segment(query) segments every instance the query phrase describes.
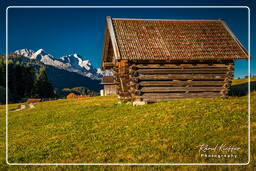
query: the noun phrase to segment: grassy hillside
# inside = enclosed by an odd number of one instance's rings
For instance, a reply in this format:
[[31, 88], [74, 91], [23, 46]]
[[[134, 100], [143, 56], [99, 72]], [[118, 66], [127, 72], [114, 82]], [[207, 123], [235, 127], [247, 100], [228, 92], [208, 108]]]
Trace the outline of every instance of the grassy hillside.
[[[9, 105], [9, 162], [14, 163], [23, 163], [25, 162], [36, 163], [56, 162], [61, 163], [67, 162], [80, 163], [87, 163], [91, 162], [98, 163], [129, 163], [140, 162], [147, 163], [171, 163], [175, 162], [179, 163], [188, 162], [247, 162], [247, 102], [248, 96], [237, 97], [208, 99], [196, 98], [198, 99], [176, 100], [134, 107], [129, 104], [119, 104], [114, 96], [108, 96], [106, 97], [96, 97], [77, 99], [59, 100], [39, 103], [35, 105], [35, 109], [27, 109], [19, 111], [14, 111], [18, 104]], [[242, 148], [237, 154], [238, 158], [209, 158], [205, 159], [200, 156], [197, 146], [201, 144], [215, 145], [218, 144], [227, 144], [236, 146]], [[25, 168], [25, 166], [13, 166], [9, 167], [5, 163], [4, 144], [5, 119], [4, 114], [4, 105], [0, 106], [1, 115], [0, 120], [1, 130], [0, 145], [1, 151], [0, 160], [2, 169]], [[252, 150], [251, 165], [234, 167], [230, 166], [225, 166], [226, 169], [238, 168], [243, 169], [250, 167], [252, 169], [255, 162], [255, 146], [251, 146]], [[160, 169], [173, 168], [178, 169], [182, 166], [143, 166], [143, 169]], [[252, 141], [255, 142], [255, 111], [252, 111]], [[92, 168], [92, 166], [59, 166], [58, 169], [64, 168], [71, 169], [75, 169]], [[256, 109], [256, 92], [251, 93], [251, 109]], [[27, 166], [26, 168], [40, 168], [49, 169], [50, 166], [41, 167], [39, 166]], [[120, 169], [133, 169], [139, 167], [133, 166], [124, 166]], [[185, 166], [187, 170], [200, 168], [197, 166]], [[210, 168], [221, 169], [218, 166], [203, 166], [203, 168]], [[100, 168], [116, 168], [116, 166], [104, 166]]]
[[[232, 85], [235, 86], [235, 85], [248, 84], [248, 78], [245, 78], [241, 79], [237, 79], [232, 81]], [[250, 79], [251, 83], [254, 82], [256, 82], [256, 77], [251, 77]]]

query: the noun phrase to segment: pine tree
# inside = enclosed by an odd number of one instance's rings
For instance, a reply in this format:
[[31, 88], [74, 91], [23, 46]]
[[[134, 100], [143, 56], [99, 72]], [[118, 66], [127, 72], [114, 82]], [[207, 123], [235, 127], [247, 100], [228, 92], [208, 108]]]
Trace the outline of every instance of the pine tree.
[[16, 100], [18, 100], [24, 97], [25, 91], [25, 90], [24, 86], [26, 82], [25, 81], [23, 78], [24, 68], [20, 62], [18, 61], [16, 62], [15, 63], [14, 71], [15, 75], [15, 81], [14, 86], [15, 84], [16, 91], [15, 96], [16, 94]]
[[16, 74], [15, 76], [16, 72], [16, 68], [14, 63], [13, 60], [9, 60], [8, 63], [8, 88], [10, 93], [8, 93], [8, 100], [11, 102], [17, 102], [18, 99], [17, 94], [17, 87]]
[[43, 66], [42, 69], [41, 67], [37, 76], [37, 78], [34, 85], [33, 93], [34, 97], [41, 98], [47, 98], [54, 97], [54, 92], [53, 87], [48, 81], [48, 80], [45, 68]]
[[35, 72], [33, 68], [34, 67], [29, 66], [25, 66], [24, 68], [23, 75], [24, 88], [24, 97], [31, 97], [32, 93], [33, 85], [34, 87], [35, 77]]
[[5, 104], [6, 100], [6, 89], [4, 87], [0, 86], [0, 104]]
[[0, 59], [0, 86], [5, 87], [6, 82], [5, 81], [5, 76], [6, 78], [5, 71], [5, 60], [1, 58]]

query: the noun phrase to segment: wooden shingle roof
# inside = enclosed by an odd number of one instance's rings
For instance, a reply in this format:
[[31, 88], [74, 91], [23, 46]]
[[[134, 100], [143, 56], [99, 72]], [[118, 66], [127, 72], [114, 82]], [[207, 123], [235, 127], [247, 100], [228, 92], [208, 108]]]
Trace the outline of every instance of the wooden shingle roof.
[[210, 60], [221, 59], [225, 60], [234, 59], [248, 59], [247, 52], [222, 20], [159, 20], [137, 19], [129, 19], [107, 18], [110, 41], [114, 51], [114, 55], [116, 59], [141, 60]]

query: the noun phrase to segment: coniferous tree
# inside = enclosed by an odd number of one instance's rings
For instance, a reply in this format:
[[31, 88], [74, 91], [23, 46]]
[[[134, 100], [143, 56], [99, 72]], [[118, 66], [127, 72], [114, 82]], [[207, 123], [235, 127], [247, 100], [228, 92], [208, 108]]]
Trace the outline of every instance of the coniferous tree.
[[15, 80], [15, 81], [14, 85], [16, 90], [15, 97], [16, 100], [23, 98], [25, 93], [24, 88], [25, 80], [23, 80], [23, 75], [24, 69], [22, 65], [19, 61], [17, 61], [14, 66]]
[[34, 97], [41, 98], [45, 98], [54, 97], [54, 92], [53, 87], [48, 81], [48, 80], [45, 68], [40, 68], [39, 72], [37, 76], [37, 78], [34, 85], [33, 93]]
[[18, 100], [17, 93], [16, 78], [17, 78], [15, 74], [16, 74], [15, 70], [16, 70], [15, 64], [14, 64], [13, 60], [9, 60], [8, 63], [8, 88], [10, 93], [8, 93], [8, 100], [11, 102], [17, 102]]
[[5, 60], [1, 58], [0, 59], [0, 86], [5, 87], [6, 84], [5, 79], [6, 75], [5, 77]]
[[6, 100], [6, 89], [4, 87], [0, 86], [0, 104], [5, 104]]
[[23, 78], [23, 82], [25, 83], [24, 86], [24, 96], [27, 97], [31, 97], [32, 93], [33, 85], [34, 87], [35, 77], [35, 71], [32, 67], [28, 66], [26, 66], [24, 67]]
[[[19, 102], [24, 98], [36, 97], [41, 98], [45, 98], [54, 97], [55, 95], [53, 90], [53, 86], [48, 82], [48, 79], [46, 73], [45, 68], [41, 68], [36, 78], [36, 72], [33, 66], [27, 65], [23, 63], [23, 62], [16, 59], [9, 59], [7, 63], [8, 67], [8, 97], [9, 103], [14, 103]], [[4, 58], [0, 58], [0, 94], [1, 92], [0, 98], [0, 102], [1, 104], [5, 103], [5, 90], [6, 84], [5, 80], [6, 76], [6, 62]]]

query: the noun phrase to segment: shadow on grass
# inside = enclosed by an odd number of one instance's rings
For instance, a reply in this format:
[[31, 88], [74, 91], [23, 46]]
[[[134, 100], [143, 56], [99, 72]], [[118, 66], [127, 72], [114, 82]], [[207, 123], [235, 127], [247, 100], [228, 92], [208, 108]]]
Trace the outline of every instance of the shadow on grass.
[[[228, 94], [230, 96], [244, 96], [248, 94], [248, 83], [242, 83], [244, 84], [235, 85], [231, 86], [231, 87]], [[255, 91], [256, 89], [256, 82], [252, 82], [251, 81], [250, 86], [251, 91]]]

